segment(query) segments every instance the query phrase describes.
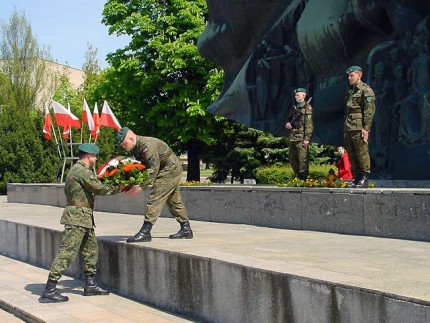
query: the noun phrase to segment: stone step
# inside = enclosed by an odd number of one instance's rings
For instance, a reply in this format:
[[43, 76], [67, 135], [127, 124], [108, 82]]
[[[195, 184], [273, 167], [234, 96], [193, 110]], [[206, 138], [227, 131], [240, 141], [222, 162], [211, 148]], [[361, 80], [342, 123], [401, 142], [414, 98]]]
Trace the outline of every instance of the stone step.
[[[222, 185], [181, 187], [181, 193], [190, 218], [196, 220], [223, 223], [246, 224], [272, 228], [316, 231], [422, 241], [430, 241], [430, 219], [428, 210], [430, 209], [430, 188], [386, 188], [364, 189], [314, 188], [285, 188], [270, 186]], [[8, 184], [8, 201], [15, 203], [31, 203], [65, 207], [64, 184]], [[95, 211], [144, 215], [148, 190], [132, 197], [121, 194], [110, 196], [100, 196], [96, 198]], [[162, 217], [171, 217], [166, 206], [162, 213]]]
[[0, 310], [0, 322], [29, 322], [33, 323], [54, 322], [129, 322], [194, 322], [187, 319], [127, 298], [113, 293], [103, 296], [86, 297], [82, 296], [84, 282], [65, 275], [57, 286], [61, 294], [69, 296], [69, 301], [64, 303], [42, 303], [38, 301], [43, 289], [49, 271], [5, 256], [0, 256], [0, 308], [4, 309], [3, 314]]
[[[430, 317], [430, 274], [429, 267], [430, 245], [424, 242], [316, 232], [258, 227], [250, 225], [215, 223], [200, 221], [191, 221], [195, 237], [191, 240], [169, 240], [168, 236], [180, 228], [173, 219], [160, 218], [154, 227], [152, 243], [127, 244], [124, 240], [140, 229], [142, 217], [137, 215], [101, 212], [95, 212], [100, 249], [99, 276], [102, 283], [129, 298], [200, 321], [219, 322], [360, 322], [428, 322]], [[48, 269], [61, 241], [62, 226], [58, 223], [63, 208], [43, 205], [4, 202], [0, 206], [0, 253]], [[76, 261], [66, 275], [76, 277], [82, 275]]]

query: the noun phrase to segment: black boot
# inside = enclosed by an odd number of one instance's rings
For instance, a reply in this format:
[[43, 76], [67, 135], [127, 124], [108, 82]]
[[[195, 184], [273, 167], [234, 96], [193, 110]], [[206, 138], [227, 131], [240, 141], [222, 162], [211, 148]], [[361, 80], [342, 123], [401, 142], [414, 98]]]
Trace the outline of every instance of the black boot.
[[306, 181], [307, 179], [308, 174], [304, 172], [298, 174], [300, 175], [298, 176], [300, 180]]
[[86, 275], [85, 278], [86, 282], [83, 295], [85, 296], [102, 295], [108, 295], [110, 292], [107, 290], [102, 289], [100, 286], [98, 286], [93, 275]]
[[151, 241], [151, 235], [150, 231], [151, 231], [153, 225], [149, 222], [147, 222], [145, 221], [142, 226], [142, 227], [138, 233], [137, 233], [132, 237], [127, 239], [126, 241], [127, 243], [136, 242], [147, 242]]
[[369, 183], [368, 182], [368, 176], [367, 174], [363, 174], [360, 179], [355, 186], [357, 188], [368, 188]]
[[172, 239], [192, 239], [193, 237], [193, 233], [191, 229], [189, 221], [185, 221], [187, 222], [180, 222], [181, 229], [175, 234], [170, 235], [169, 238]]
[[57, 282], [55, 281], [48, 280], [44, 290], [42, 294], [42, 299], [47, 300], [53, 302], [65, 302], [69, 300], [67, 296], [64, 296], [59, 293], [56, 289]]
[[355, 178], [352, 182], [347, 185], [347, 187], [355, 188], [360, 181], [362, 177], [362, 174], [357, 174]]

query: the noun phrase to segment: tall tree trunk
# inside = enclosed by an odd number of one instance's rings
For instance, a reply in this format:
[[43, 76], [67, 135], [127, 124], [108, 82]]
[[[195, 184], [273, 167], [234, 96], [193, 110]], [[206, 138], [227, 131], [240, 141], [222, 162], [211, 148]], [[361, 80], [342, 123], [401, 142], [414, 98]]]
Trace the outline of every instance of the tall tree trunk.
[[187, 181], [200, 181], [200, 158], [199, 160], [201, 147], [200, 142], [193, 140], [188, 143], [188, 160], [187, 177]]

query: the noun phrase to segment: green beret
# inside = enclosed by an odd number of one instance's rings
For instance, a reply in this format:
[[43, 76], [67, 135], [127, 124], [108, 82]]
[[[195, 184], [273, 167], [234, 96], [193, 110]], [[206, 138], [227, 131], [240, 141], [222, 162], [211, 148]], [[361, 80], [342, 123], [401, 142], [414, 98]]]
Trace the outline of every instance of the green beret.
[[127, 134], [130, 129], [127, 127], [122, 127], [118, 132], [116, 136], [116, 140], [117, 144], [121, 144], [125, 138]]
[[362, 71], [362, 68], [359, 66], [350, 66], [348, 69], [347, 67], [346, 74], [350, 74], [351, 72]]
[[303, 93], [307, 93], [307, 90], [304, 88], [296, 88], [294, 91], [294, 93], [303, 92]]
[[100, 149], [97, 145], [88, 143], [87, 144], [83, 144], [79, 145], [78, 149], [82, 152], [91, 154], [98, 155], [100, 151]]

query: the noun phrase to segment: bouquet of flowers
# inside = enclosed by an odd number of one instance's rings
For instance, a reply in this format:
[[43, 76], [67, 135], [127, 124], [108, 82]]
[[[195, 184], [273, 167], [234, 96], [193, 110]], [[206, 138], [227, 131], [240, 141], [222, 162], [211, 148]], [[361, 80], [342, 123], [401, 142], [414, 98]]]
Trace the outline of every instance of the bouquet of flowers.
[[98, 168], [97, 173], [100, 180], [106, 184], [111, 185], [117, 185], [125, 188], [121, 191], [125, 191], [130, 188], [134, 185], [149, 185], [149, 174], [147, 168], [138, 161], [127, 157], [121, 156], [117, 156], [112, 159]]

